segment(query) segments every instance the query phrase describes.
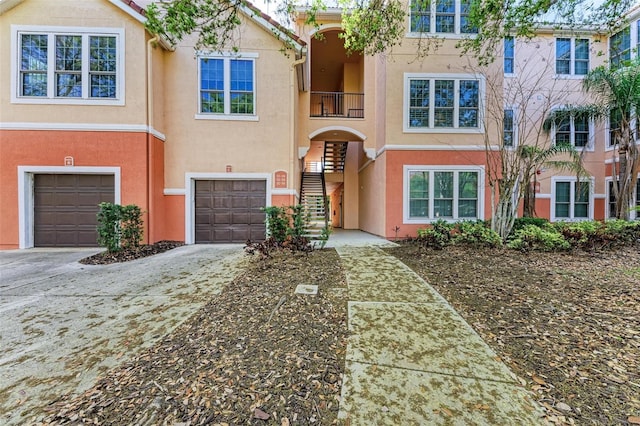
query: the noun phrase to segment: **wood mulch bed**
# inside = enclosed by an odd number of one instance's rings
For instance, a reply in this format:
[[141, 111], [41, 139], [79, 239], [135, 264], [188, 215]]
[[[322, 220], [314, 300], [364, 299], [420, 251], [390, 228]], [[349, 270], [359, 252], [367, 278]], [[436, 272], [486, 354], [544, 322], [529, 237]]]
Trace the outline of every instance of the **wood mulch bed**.
[[143, 245], [137, 247], [127, 248], [116, 252], [112, 252], [105, 251], [80, 260], [80, 263], [89, 265], [108, 264], [124, 262], [157, 254], [182, 246], [184, 243], [180, 241], [175, 241], [163, 240], [153, 244]]
[[[48, 407], [49, 416], [43, 424], [91, 423], [105, 425], [136, 424], [140, 425], [163, 424], [215, 425], [266, 424], [272, 425], [307, 424], [327, 425], [336, 423], [347, 337], [346, 282], [335, 250], [322, 250], [306, 254], [279, 254], [264, 260], [255, 259], [244, 273], [228, 284], [221, 294], [212, 296], [210, 302], [157, 344], [102, 378], [90, 389], [76, 397], [64, 396]], [[293, 294], [297, 284], [319, 285], [318, 296]]]
[[414, 245], [408, 244], [389, 251], [405, 262], [443, 295], [534, 393], [547, 412], [547, 421], [558, 424], [640, 424], [640, 247], [589, 253], [522, 253], [515, 251], [449, 247], [439, 251], [423, 249]]

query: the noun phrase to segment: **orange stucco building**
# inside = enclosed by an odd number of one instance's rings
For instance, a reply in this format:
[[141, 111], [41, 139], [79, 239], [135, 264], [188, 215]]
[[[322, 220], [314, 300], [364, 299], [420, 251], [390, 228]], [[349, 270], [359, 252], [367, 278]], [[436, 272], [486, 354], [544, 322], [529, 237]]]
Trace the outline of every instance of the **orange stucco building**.
[[[95, 215], [99, 201], [138, 205], [145, 213], [145, 242], [173, 239], [189, 243], [238, 242], [265, 237], [263, 207], [329, 199], [327, 217], [333, 227], [362, 230], [389, 238], [412, 235], [435, 220], [489, 219], [492, 211], [487, 156], [524, 142], [547, 147], [560, 139], [582, 149], [591, 176], [581, 193], [572, 175], [542, 168], [536, 176], [536, 215], [554, 220], [602, 219], [609, 216], [610, 168], [614, 152], [608, 138], [608, 124], [571, 121], [542, 134], [541, 122], [551, 109], [587, 101], [579, 86], [585, 72], [611, 59], [610, 41], [602, 35], [541, 28], [534, 40], [506, 39], [498, 60], [488, 67], [477, 66], [454, 46], [461, 37], [473, 35], [474, 29], [465, 26], [464, 8], [455, 0], [446, 20], [434, 9], [408, 12], [406, 38], [387, 57], [347, 54], [340, 38], [340, 10], [329, 9], [318, 14], [319, 28], [304, 25], [304, 12], [299, 12], [292, 33], [252, 6], [243, 7], [237, 35], [237, 51], [195, 52], [195, 36], [174, 45], [144, 30], [146, 1], [114, 0], [0, 0], [0, 249], [95, 245]], [[629, 44], [628, 56], [637, 54], [633, 47], [639, 44], [637, 10], [629, 15], [629, 35], [613, 36]], [[415, 51], [425, 34], [441, 38], [442, 44], [424, 60], [416, 60]], [[324, 192], [313, 193], [313, 175], [321, 175]], [[525, 101], [515, 94], [530, 93]]]

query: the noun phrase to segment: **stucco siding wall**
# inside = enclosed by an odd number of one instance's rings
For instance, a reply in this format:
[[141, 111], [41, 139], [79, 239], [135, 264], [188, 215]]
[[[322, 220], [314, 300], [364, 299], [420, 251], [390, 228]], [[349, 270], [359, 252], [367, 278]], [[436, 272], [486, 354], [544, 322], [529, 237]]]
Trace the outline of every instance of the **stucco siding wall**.
[[[30, 0], [22, 3], [0, 16], [0, 51], [3, 59], [0, 63], [0, 78], [2, 82], [0, 93], [0, 123], [85, 123], [131, 125], [144, 125], [146, 121], [146, 100], [145, 43], [146, 35], [143, 25], [115, 6], [103, 0], [85, 0], [81, 1], [67, 0]], [[11, 45], [11, 25], [20, 25], [50, 27], [54, 31], [68, 31], [73, 33], [74, 29], [93, 28], [120, 29], [124, 31], [124, 52], [120, 52], [124, 61], [125, 71], [121, 81], [124, 85], [124, 105], [73, 105], [45, 103], [11, 103], [11, 92], [17, 83], [11, 85], [11, 53], [17, 54]]]
[[[0, 217], [0, 249], [17, 248], [19, 243], [19, 221], [18, 166], [30, 166], [34, 167], [51, 166], [64, 167], [64, 173], [73, 173], [76, 167], [119, 167], [121, 179], [121, 204], [136, 204], [144, 211], [149, 211], [147, 184], [147, 134], [116, 132], [38, 131], [0, 131], [0, 203], [2, 210]], [[64, 157], [73, 157], [74, 166], [65, 168]], [[145, 228], [145, 242], [149, 235], [149, 229]]]

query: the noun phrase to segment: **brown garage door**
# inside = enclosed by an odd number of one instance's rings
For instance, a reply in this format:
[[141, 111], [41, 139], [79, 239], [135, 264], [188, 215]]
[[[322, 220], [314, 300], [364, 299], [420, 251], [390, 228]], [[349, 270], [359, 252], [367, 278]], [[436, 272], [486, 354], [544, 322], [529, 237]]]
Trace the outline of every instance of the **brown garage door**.
[[34, 178], [34, 246], [39, 247], [86, 247], [97, 246], [97, 234], [96, 230], [98, 206], [99, 202], [114, 202], [114, 175], [36, 174]]
[[266, 181], [262, 180], [197, 180], [195, 184], [195, 243], [243, 243], [249, 240], [256, 241], [265, 239], [265, 213], [259, 209], [265, 206], [266, 196]]

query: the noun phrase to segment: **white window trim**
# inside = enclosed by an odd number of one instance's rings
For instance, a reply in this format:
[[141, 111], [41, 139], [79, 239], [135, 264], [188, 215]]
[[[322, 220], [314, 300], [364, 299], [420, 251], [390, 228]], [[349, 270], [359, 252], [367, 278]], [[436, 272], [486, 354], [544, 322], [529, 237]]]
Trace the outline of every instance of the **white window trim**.
[[464, 33], [460, 32], [461, 4], [460, 0], [455, 0], [454, 23], [454, 33], [437, 32], [435, 31], [436, 25], [436, 2], [431, 0], [430, 7], [430, 32], [419, 32], [411, 31], [411, 0], [409, 2], [408, 24], [407, 26], [408, 30], [405, 36], [408, 38], [421, 38], [425, 36], [434, 37], [453, 39], [460, 39], [476, 37], [478, 33]]
[[[259, 53], [245, 52], [236, 53], [232, 52], [225, 52], [207, 53], [199, 52], [196, 58], [197, 60], [197, 111], [195, 115], [195, 119], [204, 120], [252, 121], [259, 121], [259, 117], [257, 114], [257, 100], [258, 94], [256, 66], [256, 60], [259, 56]], [[253, 114], [234, 114], [230, 112], [230, 69], [230, 59], [240, 59], [251, 60], [253, 63]], [[201, 97], [201, 59], [221, 59], [223, 60], [225, 112], [223, 113], [208, 113], [202, 112]]]
[[[570, 143], [575, 149], [580, 151], [583, 150], [587, 152], [594, 152], [595, 148], [595, 121], [591, 118], [588, 119], [589, 127], [588, 141], [586, 147], [575, 147], [575, 129], [574, 118], [572, 115], [570, 122]], [[551, 137], [551, 142], [555, 147], [556, 141], [556, 126], [555, 121], [552, 125], [550, 133]], [[555, 107], [552, 110], [560, 107]]]
[[[504, 72], [504, 77], [508, 78], [512, 78], [517, 76], [516, 69], [516, 57], [517, 51], [516, 47], [517, 43], [517, 40], [515, 36], [508, 36], [513, 38], [513, 72], [510, 73]], [[503, 58], [503, 71], [504, 69], [504, 56]], [[503, 45], [503, 55], [504, 53], [504, 43]], [[506, 36], [503, 40], [503, 44], [505, 38], [506, 40]]]
[[[110, 105], [120, 106], [125, 105], [125, 28], [85, 27], [11, 25], [11, 103], [18, 104], [54, 104], [77, 105]], [[47, 85], [48, 97], [24, 97], [19, 95], [20, 87], [19, 59], [20, 55], [19, 41], [21, 33], [48, 35], [51, 47], [51, 38], [59, 34], [79, 35], [83, 36], [83, 61], [82, 70], [83, 98], [54, 97], [55, 87], [54, 83], [55, 73], [51, 67], [55, 67], [55, 49], [49, 49], [48, 54]], [[116, 58], [117, 62], [116, 81], [116, 98], [89, 98], [89, 81], [88, 46], [84, 42], [85, 38], [92, 35], [99, 36], [116, 36]]]
[[185, 244], [195, 244], [195, 180], [262, 180], [266, 181], [266, 194], [265, 207], [271, 206], [272, 192], [272, 173], [185, 173]]
[[[436, 134], [451, 133], [463, 133], [480, 134], [484, 132], [484, 108], [486, 95], [485, 90], [485, 77], [479, 74], [453, 74], [447, 73], [443, 74], [433, 73], [404, 73], [403, 125], [403, 133], [432, 133]], [[408, 123], [409, 119], [410, 101], [410, 81], [415, 79], [430, 80], [436, 79], [441, 80], [454, 80], [454, 88], [455, 92], [454, 103], [454, 118], [458, 116], [459, 104], [459, 80], [478, 80], [479, 84], [478, 115], [478, 127], [474, 128], [446, 127], [448, 128], [422, 127], [410, 127]], [[430, 99], [434, 100], [434, 94], [435, 88], [433, 84], [430, 84]], [[430, 121], [433, 121], [434, 108], [430, 105]], [[458, 125], [454, 119], [454, 126]]]
[[[439, 220], [444, 220], [448, 222], [455, 222], [463, 220], [484, 220], [485, 176], [485, 170], [484, 166], [454, 166], [444, 165], [440, 166], [410, 165], [403, 165], [403, 224], [429, 224]], [[454, 218], [410, 218], [410, 199], [409, 201], [410, 190], [409, 171], [450, 172], [478, 172], [478, 218], [457, 218], [458, 204], [454, 201], [458, 199], [457, 191], [458, 187], [455, 185], [453, 210], [454, 214]], [[454, 183], [457, 183], [457, 173], [454, 173]], [[430, 197], [430, 205], [434, 202]]]
[[[575, 204], [575, 184], [577, 180], [575, 176], [553, 176], [551, 179], [551, 191], [550, 214], [550, 220], [553, 222], [560, 221], [571, 222], [575, 222], [589, 220], [593, 220], [594, 214], [594, 199], [595, 179], [592, 177], [579, 179], [582, 183], [590, 185], [589, 190], [589, 209], [587, 218], [573, 218], [573, 208]], [[570, 217], [568, 218], [563, 217], [559, 218], [555, 217], [556, 194], [556, 182], [568, 182], [572, 183], [570, 197]]]
[[[617, 148], [611, 144], [611, 137], [610, 133], [611, 127], [610, 116], [605, 117], [605, 152], [612, 151]], [[635, 118], [630, 121], [630, 125], [635, 132], [638, 127], [636, 120], [640, 120], [640, 116], [636, 115], [635, 114]], [[640, 142], [640, 135], [636, 135], [636, 143]]]
[[607, 58], [610, 64], [611, 56], [611, 42], [612, 36], [617, 34], [623, 31], [627, 28], [629, 28], [630, 34], [630, 47], [629, 45], [630, 53], [630, 59], [632, 60], [636, 58], [640, 53], [636, 48], [640, 42], [638, 39], [638, 27], [640, 21], [635, 20], [628, 23], [630, 25], [621, 27], [616, 33], [610, 35], [608, 39], [607, 46]]
[[34, 174], [95, 174], [114, 175], [114, 204], [121, 204], [121, 167], [103, 167], [49, 166], [18, 166], [18, 192], [19, 236], [19, 248], [21, 249], [34, 247]]
[[[613, 182], [613, 177], [609, 176], [605, 178], [605, 219], [613, 219], [609, 214], [609, 207], [610, 189], [609, 185]], [[640, 180], [640, 173], [638, 173], [634, 187], [633, 194], [631, 201], [631, 207], [635, 206], [637, 201], [636, 194], [635, 185], [637, 185], [637, 181]], [[640, 218], [640, 213], [634, 210], [630, 210], [630, 219], [633, 220]]]
[[[502, 143], [501, 141], [501, 146], [506, 149], [511, 150], [515, 149], [518, 145], [518, 110], [517, 106], [507, 105], [503, 107], [503, 111], [509, 110], [513, 110], [513, 146], [508, 146], [504, 145], [504, 129], [502, 130], [503, 138]], [[503, 128], [504, 126], [504, 120], [503, 122]]]
[[[592, 62], [591, 48], [593, 41], [588, 37], [573, 37], [558, 35], [554, 36], [554, 79], [584, 79], [586, 75], [580, 74], [575, 74], [575, 44], [576, 40], [588, 40], [588, 50], [589, 54], [587, 72], [591, 70]], [[557, 40], [561, 38], [570, 40], [570, 70], [569, 74], [557, 74], [557, 67], [556, 63], [557, 59]]]

